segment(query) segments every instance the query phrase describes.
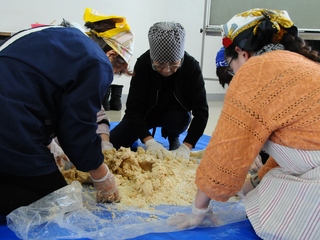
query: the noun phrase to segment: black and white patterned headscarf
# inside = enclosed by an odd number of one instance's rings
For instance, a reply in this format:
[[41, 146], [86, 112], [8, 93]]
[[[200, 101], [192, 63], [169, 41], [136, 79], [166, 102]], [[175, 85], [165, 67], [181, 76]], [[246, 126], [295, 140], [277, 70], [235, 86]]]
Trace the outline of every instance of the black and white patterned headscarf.
[[150, 48], [150, 56], [152, 60], [158, 62], [162, 63], [175, 62], [183, 58], [184, 54], [185, 36], [185, 30], [181, 24], [173, 22], [158, 22], [153, 25], [149, 30], [148, 36]]

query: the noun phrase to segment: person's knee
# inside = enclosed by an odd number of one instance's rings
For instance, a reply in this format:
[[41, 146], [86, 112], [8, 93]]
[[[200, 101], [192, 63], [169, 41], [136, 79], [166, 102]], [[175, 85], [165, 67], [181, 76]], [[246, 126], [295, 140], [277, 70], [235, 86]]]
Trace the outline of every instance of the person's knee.
[[189, 124], [191, 120], [191, 116], [189, 112], [182, 108], [176, 108], [176, 109], [169, 111], [164, 115], [163, 124], [168, 128], [172, 128], [177, 130], [181, 129], [183, 131], [186, 129]]
[[110, 135], [110, 141], [115, 149], [119, 149], [121, 147], [131, 147], [137, 139], [134, 132], [134, 127], [126, 121], [124, 120], [121, 121], [121, 122], [112, 129], [111, 128]]
[[164, 115], [162, 127], [162, 134], [163, 136], [176, 137], [187, 129], [190, 123], [191, 119], [191, 114], [184, 109], [180, 108], [179, 110], [175, 111], [169, 111]]

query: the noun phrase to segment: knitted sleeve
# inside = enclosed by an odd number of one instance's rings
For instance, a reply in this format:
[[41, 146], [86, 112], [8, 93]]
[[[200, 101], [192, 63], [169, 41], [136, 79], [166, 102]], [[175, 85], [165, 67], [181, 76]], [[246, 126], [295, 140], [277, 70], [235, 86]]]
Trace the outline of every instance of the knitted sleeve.
[[197, 170], [196, 177], [196, 185], [211, 198], [220, 201], [226, 201], [240, 190], [245, 180], [250, 166], [259, 152], [270, 134], [269, 130], [260, 121], [255, 115], [255, 110], [248, 105], [244, 105], [236, 100], [233, 94], [227, 94], [225, 100], [224, 106], [217, 125], [203, 157]]

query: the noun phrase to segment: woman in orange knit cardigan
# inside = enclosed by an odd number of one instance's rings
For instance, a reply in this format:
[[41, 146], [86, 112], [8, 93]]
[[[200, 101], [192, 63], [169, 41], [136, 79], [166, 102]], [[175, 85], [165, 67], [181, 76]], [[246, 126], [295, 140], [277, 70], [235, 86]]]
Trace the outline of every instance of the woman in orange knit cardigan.
[[[225, 201], [239, 192], [243, 195], [247, 215], [258, 236], [264, 239], [319, 239], [320, 235], [320, 74], [320, 57], [316, 51], [312, 51], [298, 35], [297, 30], [286, 11], [263, 9], [253, 9], [237, 14], [222, 26], [223, 42], [230, 72], [235, 73], [226, 94], [220, 118], [196, 173], [196, 183], [199, 188], [192, 206], [193, 214], [183, 222], [184, 226], [198, 225], [211, 211], [210, 200]], [[265, 150], [271, 157], [260, 170], [256, 178], [245, 181], [250, 166], [261, 149]]]

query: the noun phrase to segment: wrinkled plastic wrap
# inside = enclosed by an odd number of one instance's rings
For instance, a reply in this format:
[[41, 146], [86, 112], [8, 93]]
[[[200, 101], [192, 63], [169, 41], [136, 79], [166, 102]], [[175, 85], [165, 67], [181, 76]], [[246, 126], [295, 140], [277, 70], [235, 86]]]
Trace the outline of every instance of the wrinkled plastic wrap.
[[[26, 207], [21, 207], [10, 213], [7, 217], [7, 225], [20, 239], [75, 239], [79, 238], [98, 239], [125, 239], [137, 237], [145, 234], [152, 233], [169, 232], [182, 231], [167, 223], [167, 219], [171, 216], [182, 213], [187, 214], [191, 213], [191, 206], [158, 206], [150, 210], [141, 209], [125, 206], [120, 203], [114, 204], [97, 204], [90, 188], [82, 187], [80, 183], [76, 181], [71, 184], [52, 193]], [[218, 223], [204, 222], [199, 227], [216, 227], [245, 220], [246, 216], [243, 203], [242, 201], [224, 203], [218, 202], [210, 202], [213, 206], [213, 211], [216, 215], [218, 219]]]

